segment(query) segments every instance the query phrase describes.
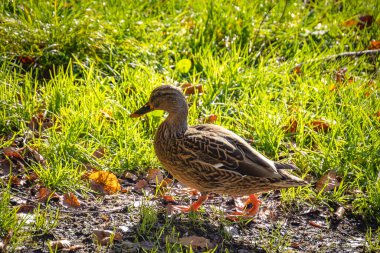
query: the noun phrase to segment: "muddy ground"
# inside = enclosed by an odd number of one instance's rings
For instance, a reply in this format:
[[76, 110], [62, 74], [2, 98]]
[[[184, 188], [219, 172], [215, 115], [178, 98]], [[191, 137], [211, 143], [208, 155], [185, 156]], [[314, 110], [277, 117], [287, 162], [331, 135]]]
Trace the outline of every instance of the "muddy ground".
[[[125, 193], [100, 197], [90, 194], [77, 210], [72, 208], [61, 209], [59, 221], [57, 226], [44, 235], [30, 238], [25, 245], [18, 248], [18, 252], [49, 252], [48, 243], [57, 240], [69, 240], [68, 245], [63, 246], [62, 251], [77, 252], [167, 252], [171, 250], [176, 253], [179, 249], [178, 238], [197, 236], [204, 240], [208, 241], [207, 247], [201, 246], [193, 248], [195, 252], [203, 252], [210, 248], [217, 247], [215, 252], [320, 252], [368, 252], [366, 245], [366, 232], [368, 225], [346, 212], [340, 218], [335, 214], [333, 209], [321, 206], [311, 206], [305, 203], [291, 206], [285, 206], [281, 204], [279, 192], [273, 192], [261, 195], [262, 203], [258, 216], [251, 220], [231, 221], [226, 218], [226, 213], [236, 210], [236, 206], [242, 206], [244, 198], [232, 198], [212, 194], [199, 213], [179, 213], [172, 210], [172, 205], [187, 204], [195, 200], [198, 196], [190, 196], [189, 192], [177, 183], [169, 193], [176, 198], [175, 202], [159, 197], [154, 197], [154, 187], [143, 190], [136, 190], [132, 188]], [[94, 233], [102, 234], [100, 238], [109, 236], [108, 232], [114, 235], [113, 244], [109, 244], [109, 238], [105, 238], [105, 245], [99, 245]], [[189, 249], [183, 245], [182, 250]]]

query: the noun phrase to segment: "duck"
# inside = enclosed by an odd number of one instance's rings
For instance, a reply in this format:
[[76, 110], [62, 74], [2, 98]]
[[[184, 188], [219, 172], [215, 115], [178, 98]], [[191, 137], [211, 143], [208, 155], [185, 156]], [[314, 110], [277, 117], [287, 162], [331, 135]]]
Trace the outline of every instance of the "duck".
[[169, 85], [160, 85], [152, 91], [147, 103], [129, 116], [133, 118], [140, 117], [152, 111], [162, 110], [168, 113], [166, 119], [159, 125], [154, 138], [154, 148], [157, 158], [163, 166], [173, 177], [186, 186], [196, 189], [201, 193], [197, 201], [188, 206], [178, 207], [183, 211], [197, 211], [202, 204], [207, 200], [210, 193], [238, 196], [249, 196], [243, 212], [239, 212], [239, 216], [250, 217], [257, 215], [261, 203], [256, 194], [285, 188], [304, 186], [308, 184], [306, 181], [289, 173], [288, 170], [294, 170], [299, 169], [294, 165], [273, 161], [261, 154], [242, 138], [233, 132], [216, 124], [203, 124], [192, 126], [188, 126], [188, 119], [189, 107], [182, 89]]

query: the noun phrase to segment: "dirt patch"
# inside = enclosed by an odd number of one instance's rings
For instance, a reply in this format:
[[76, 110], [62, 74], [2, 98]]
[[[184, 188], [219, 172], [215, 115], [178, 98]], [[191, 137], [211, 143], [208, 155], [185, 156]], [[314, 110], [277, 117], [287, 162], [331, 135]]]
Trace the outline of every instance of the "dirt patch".
[[[364, 223], [346, 215], [340, 219], [336, 219], [333, 214], [328, 208], [307, 206], [307, 204], [284, 208], [281, 204], [278, 192], [267, 194], [262, 196], [263, 203], [258, 216], [251, 220], [233, 222], [226, 219], [225, 212], [234, 208], [238, 204], [239, 199], [226, 198], [218, 195], [212, 195], [199, 213], [175, 213], [167, 214], [171, 204], [160, 197], [147, 197], [147, 194], [132, 191], [128, 193], [108, 196], [97, 199], [93, 198], [80, 210], [75, 211], [67, 210], [60, 213], [59, 225], [43, 236], [31, 238], [24, 246], [19, 248], [19, 252], [48, 252], [48, 241], [68, 239], [72, 245], [81, 245], [71, 252], [140, 252], [156, 249], [160, 252], [166, 252], [171, 246], [174, 251], [179, 249], [178, 239], [187, 236], [197, 236], [208, 239], [212, 247], [218, 246], [216, 252], [245, 252], [364, 252], [366, 243], [365, 236], [366, 227]], [[94, 230], [103, 230], [118, 234], [121, 238], [116, 238], [111, 245], [100, 246], [95, 239]], [[192, 197], [185, 197], [180, 200], [189, 203]], [[206, 250], [199, 248], [193, 250], [200, 252]]]

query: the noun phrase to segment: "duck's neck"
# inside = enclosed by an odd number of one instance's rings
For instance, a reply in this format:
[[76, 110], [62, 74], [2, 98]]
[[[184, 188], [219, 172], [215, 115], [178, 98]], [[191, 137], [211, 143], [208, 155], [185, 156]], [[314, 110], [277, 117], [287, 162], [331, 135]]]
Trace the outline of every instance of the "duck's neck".
[[188, 108], [186, 107], [178, 111], [170, 113], [169, 114], [168, 116], [162, 124], [165, 125], [167, 137], [177, 137], [183, 134], [188, 128], [187, 118], [188, 114]]

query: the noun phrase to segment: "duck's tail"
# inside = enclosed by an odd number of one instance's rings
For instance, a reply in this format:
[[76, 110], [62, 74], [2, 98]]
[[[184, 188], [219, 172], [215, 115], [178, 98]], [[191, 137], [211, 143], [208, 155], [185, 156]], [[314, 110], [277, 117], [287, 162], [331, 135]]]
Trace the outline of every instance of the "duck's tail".
[[299, 170], [299, 168], [292, 164], [287, 164], [283, 163], [275, 162], [275, 165], [278, 170], [278, 173], [282, 176], [282, 180], [277, 183], [275, 183], [282, 187], [280, 188], [286, 188], [290, 187], [303, 186], [308, 185], [308, 182], [307, 182], [302, 179], [287, 172], [286, 170]]

